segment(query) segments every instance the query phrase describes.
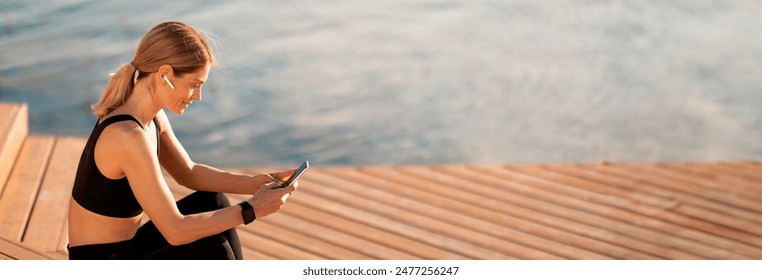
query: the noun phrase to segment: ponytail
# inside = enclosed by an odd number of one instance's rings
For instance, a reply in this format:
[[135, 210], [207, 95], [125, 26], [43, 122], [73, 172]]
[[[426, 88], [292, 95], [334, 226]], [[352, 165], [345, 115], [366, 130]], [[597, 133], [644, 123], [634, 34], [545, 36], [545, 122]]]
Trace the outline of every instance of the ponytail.
[[103, 91], [98, 102], [91, 107], [95, 115], [101, 118], [107, 115], [125, 103], [129, 98], [132, 93], [134, 87], [133, 80], [134, 67], [130, 64], [124, 64], [117, 69], [111, 76], [107, 85]]

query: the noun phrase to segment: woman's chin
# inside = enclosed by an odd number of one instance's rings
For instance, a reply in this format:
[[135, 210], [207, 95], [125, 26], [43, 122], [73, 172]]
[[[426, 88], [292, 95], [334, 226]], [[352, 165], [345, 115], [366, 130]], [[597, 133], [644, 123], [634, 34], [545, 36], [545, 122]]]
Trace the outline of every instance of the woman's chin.
[[187, 107], [183, 107], [181, 108], [170, 108], [170, 111], [174, 113], [176, 115], [183, 115]]

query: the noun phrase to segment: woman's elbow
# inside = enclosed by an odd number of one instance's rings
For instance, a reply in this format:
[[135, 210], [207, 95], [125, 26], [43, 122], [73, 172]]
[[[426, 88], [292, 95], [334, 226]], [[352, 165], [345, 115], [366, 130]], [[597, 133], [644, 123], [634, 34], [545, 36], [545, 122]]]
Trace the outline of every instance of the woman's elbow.
[[167, 239], [167, 241], [170, 245], [174, 246], [178, 246], [187, 244], [191, 242], [190, 240], [176, 239]]
[[181, 235], [176, 230], [171, 227], [159, 227], [157, 224], [157, 229], [158, 229], [162, 237], [171, 245], [175, 246], [182, 245]]
[[157, 228], [166, 241], [171, 245], [176, 246], [183, 245], [189, 243], [193, 241], [188, 234], [183, 231], [180, 227], [179, 223], [176, 223], [172, 225], [165, 225], [160, 228], [157, 224]]
[[162, 233], [162, 234], [169, 244], [173, 246], [178, 246], [182, 245], [187, 244], [193, 241], [192, 239], [188, 238], [188, 236], [176, 231], [173, 230], [169, 233]]

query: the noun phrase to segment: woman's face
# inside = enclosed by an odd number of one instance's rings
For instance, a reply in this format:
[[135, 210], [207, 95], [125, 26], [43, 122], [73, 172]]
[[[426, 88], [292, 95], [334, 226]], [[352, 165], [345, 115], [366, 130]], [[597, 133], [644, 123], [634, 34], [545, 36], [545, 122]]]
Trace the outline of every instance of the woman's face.
[[174, 86], [174, 90], [167, 87], [169, 97], [166, 101], [165, 106], [174, 113], [181, 116], [184, 112], [193, 101], [198, 101], [202, 100], [202, 88], [208, 77], [210, 66], [208, 65], [197, 71], [178, 76], [170, 80]]

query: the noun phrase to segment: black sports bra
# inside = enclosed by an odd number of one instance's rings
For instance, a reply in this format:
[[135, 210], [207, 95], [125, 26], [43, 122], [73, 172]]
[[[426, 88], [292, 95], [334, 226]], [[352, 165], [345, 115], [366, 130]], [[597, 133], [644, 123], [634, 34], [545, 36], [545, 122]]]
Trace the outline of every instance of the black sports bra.
[[[139, 121], [130, 115], [118, 115], [103, 120], [99, 125], [97, 122], [87, 142], [80, 159], [72, 192], [72, 197], [79, 205], [92, 212], [106, 216], [118, 218], [127, 218], [136, 216], [142, 213], [143, 210], [134, 195], [126, 177], [116, 180], [105, 177], [100, 171], [95, 163], [94, 152], [95, 146], [99, 137], [104, 129], [109, 125], [118, 122], [131, 120], [143, 128]], [[160, 129], [158, 123], [154, 117], [154, 122], [156, 126], [157, 142], [157, 155], [158, 153], [159, 139]]]

